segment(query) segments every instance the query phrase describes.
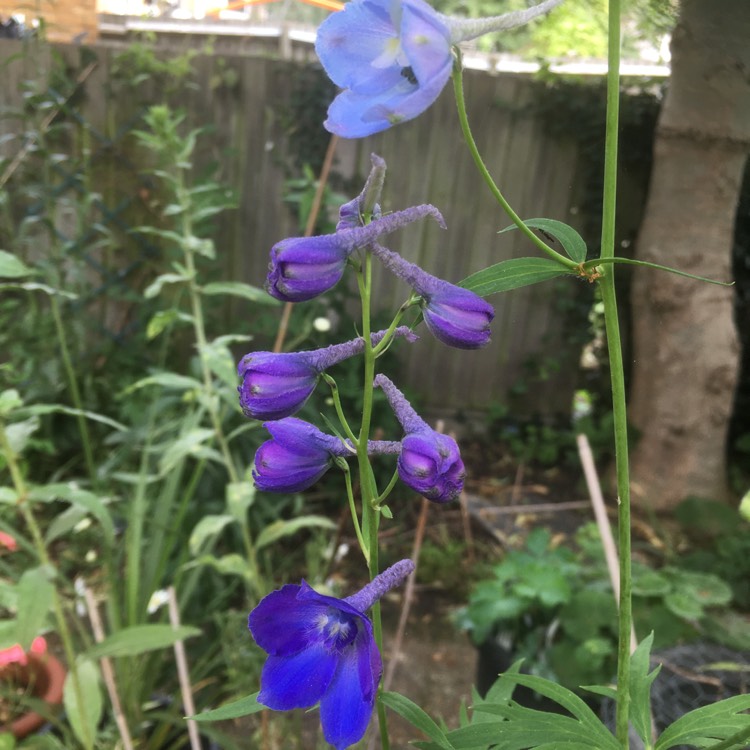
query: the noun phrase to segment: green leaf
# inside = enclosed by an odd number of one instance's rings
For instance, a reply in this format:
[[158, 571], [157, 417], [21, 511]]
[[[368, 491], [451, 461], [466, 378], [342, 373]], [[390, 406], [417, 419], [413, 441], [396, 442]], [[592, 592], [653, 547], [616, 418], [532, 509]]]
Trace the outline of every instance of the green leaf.
[[184, 566], [184, 568], [206, 565], [212, 567], [218, 572], [223, 575], [235, 575], [252, 584], [257, 583], [251, 569], [248, 565], [246, 560], [240, 555], [236, 553], [231, 553], [218, 558], [212, 555], [203, 555], [195, 560], [194, 563]]
[[56, 515], [54, 519], [47, 529], [44, 537], [45, 545], [49, 545], [53, 541], [71, 532], [87, 515], [86, 511], [80, 507], [70, 506], [64, 511]]
[[104, 503], [102, 498], [87, 490], [78, 487], [73, 483], [55, 483], [32, 488], [29, 494], [31, 500], [43, 502], [50, 502], [58, 500], [64, 500], [92, 515], [101, 525], [107, 541], [111, 543], [114, 538], [114, 523], [107, 507]]
[[650, 745], [652, 734], [651, 703], [651, 686], [660, 670], [660, 666], [650, 672], [650, 654], [654, 636], [653, 632], [642, 641], [630, 657], [630, 673], [629, 688], [631, 703], [630, 720], [639, 736], [646, 745]]
[[125, 628], [114, 633], [101, 642], [88, 649], [85, 655], [92, 659], [99, 659], [105, 657], [115, 657], [136, 656], [145, 653], [170, 647], [177, 641], [201, 635], [201, 630], [191, 626], [182, 626], [175, 628], [168, 624], [146, 624]]
[[667, 594], [664, 598], [664, 604], [673, 614], [682, 619], [691, 621], [700, 619], [704, 613], [703, 606], [693, 598], [690, 594], [683, 591], [674, 591]]
[[77, 299], [77, 295], [73, 293], [57, 289], [45, 284], [34, 282], [23, 282], [21, 283], [6, 283], [0, 284], [0, 291], [7, 290], [40, 291], [50, 296], [59, 296], [72, 300]]
[[747, 521], [750, 521], [750, 491], [747, 491], [743, 497], [740, 503], [739, 510], [740, 515]]
[[188, 275], [176, 273], [166, 273], [159, 276], [144, 290], [143, 294], [145, 298], [150, 299], [158, 296], [161, 292], [164, 285], [167, 284], [183, 283], [189, 281], [190, 277]]
[[199, 390], [203, 388], [203, 384], [196, 379], [170, 372], [162, 372], [142, 379], [131, 385], [122, 392], [122, 395], [126, 396], [141, 388], [149, 386], [158, 386], [164, 388], [184, 391], [193, 390]]
[[215, 537], [229, 524], [235, 521], [234, 517], [230, 515], [207, 515], [198, 522], [190, 535], [189, 544], [190, 553], [194, 556], [198, 555], [206, 543]]
[[17, 390], [13, 389], [9, 389], [0, 393], [0, 416], [6, 416], [19, 407], [23, 405], [23, 402]]
[[254, 502], [256, 494], [256, 490], [254, 484], [249, 481], [242, 481], [238, 482], [231, 482], [226, 485], [226, 499], [227, 509], [232, 516], [243, 526], [247, 523], [247, 512]]
[[483, 297], [542, 282], [562, 275], [572, 275], [571, 271], [559, 263], [549, 258], [528, 257], [506, 260], [475, 273], [463, 280], [459, 285], [470, 290]]
[[[551, 234], [554, 238], [558, 240], [570, 258], [578, 263], [586, 261], [587, 249], [585, 242], [579, 233], [572, 227], [562, 222], [556, 220], [543, 218], [532, 219], [525, 220], [524, 224], [529, 227], [541, 230], [545, 233]], [[502, 233], [518, 229], [517, 225], [512, 225], [498, 233]]]
[[291, 535], [302, 529], [306, 528], [315, 527], [334, 530], [337, 526], [329, 519], [323, 516], [309, 515], [289, 520], [278, 520], [267, 526], [261, 531], [256, 540], [256, 549], [260, 549], [273, 543], [286, 536]]
[[646, 267], [664, 271], [695, 280], [722, 286], [733, 286], [735, 282], [724, 282], [688, 273], [666, 266], [649, 262], [626, 258], [616, 257], [611, 258], [602, 258], [589, 261], [584, 264], [584, 268], [589, 270], [597, 265], [605, 263], [616, 263]]
[[655, 750], [667, 750], [678, 745], [691, 745], [701, 747], [710, 747], [719, 741], [727, 739], [739, 732], [750, 728], [750, 714], [744, 713], [750, 710], [750, 695], [739, 695], [713, 704], [696, 709], [682, 716], [665, 729], [655, 744]]
[[0, 278], [19, 278], [37, 273], [27, 266], [19, 259], [14, 255], [3, 250], [0, 250]]
[[149, 321], [146, 328], [146, 335], [149, 340], [152, 340], [160, 335], [167, 328], [177, 322], [186, 323], [193, 323], [193, 318], [192, 316], [172, 308], [173, 309], [164, 310], [156, 312]]
[[213, 438], [215, 434], [213, 430], [208, 428], [195, 428], [182, 435], [167, 448], [159, 462], [159, 470], [161, 475], [165, 475], [184, 458], [190, 455], [195, 457], [199, 457], [203, 448], [203, 443]]
[[0, 504], [15, 504], [18, 498], [18, 496], [14, 489], [7, 487], [0, 487]]
[[107, 425], [120, 432], [127, 432], [128, 428], [112, 419], [100, 414], [86, 410], [78, 409], [58, 404], [36, 404], [34, 405], [26, 406], [19, 410], [26, 414], [41, 416], [52, 413], [59, 413], [71, 416], [81, 416], [87, 419]]
[[257, 702], [259, 691], [246, 697], [212, 710], [207, 711], [188, 717], [189, 718], [198, 722], [211, 722], [238, 718], [259, 712], [267, 708]]
[[205, 295], [227, 295], [239, 297], [253, 302], [268, 305], [278, 305], [281, 303], [272, 297], [263, 289], [241, 282], [214, 282], [205, 285], [201, 288], [201, 292]]
[[32, 417], [28, 419], [10, 424], [5, 426], [5, 431], [8, 443], [11, 450], [15, 455], [20, 455], [27, 445], [32, 435], [36, 432], [40, 425], [38, 417]]
[[394, 711], [416, 728], [421, 731], [445, 750], [451, 750], [452, 747], [445, 734], [425, 711], [408, 698], [395, 692], [383, 692], [379, 697], [380, 702]]
[[647, 597], [654, 596], [662, 596], [669, 592], [672, 586], [670, 582], [666, 576], [660, 572], [652, 570], [644, 565], [633, 565], [633, 577], [632, 590], [634, 595]]
[[54, 587], [51, 581], [55, 571], [45, 565], [24, 571], [16, 588], [17, 598], [16, 633], [15, 639], [21, 646], [24, 651], [28, 651], [34, 639], [43, 629], [48, 613], [53, 609], [54, 595]]
[[[505, 673], [503, 678], [526, 687], [553, 701], [572, 714], [578, 727], [578, 734], [573, 736], [580, 740], [586, 733], [590, 736], [591, 746], [600, 750], [617, 750], [618, 746], [614, 737], [584, 701], [573, 692], [549, 680], [533, 675]], [[476, 710], [489, 711], [500, 715], [507, 719], [517, 719], [527, 727], [535, 723], [539, 724], [538, 711], [517, 706], [510, 707], [483, 705]], [[564, 723], [549, 725], [559, 739], [564, 739], [565, 727], [571, 729], [573, 725]], [[559, 718], [573, 721], [570, 717], [555, 715]], [[545, 737], [544, 742], [554, 741]], [[518, 747], [527, 747], [531, 745], [521, 745]], [[504, 732], [508, 731], [506, 723]], [[531, 719], [535, 715], [538, 719]]]
[[16, 746], [16, 740], [13, 734], [6, 732], [0, 732], [0, 750], [15, 750]]
[[77, 683], [80, 690], [80, 698], [74, 682], [74, 674], [72, 670], [66, 676], [63, 691], [63, 702], [67, 716], [74, 733], [84, 746], [93, 749], [96, 730], [102, 715], [103, 703], [99, 682], [99, 673], [96, 664], [92, 661], [84, 657], [78, 657], [76, 664]]

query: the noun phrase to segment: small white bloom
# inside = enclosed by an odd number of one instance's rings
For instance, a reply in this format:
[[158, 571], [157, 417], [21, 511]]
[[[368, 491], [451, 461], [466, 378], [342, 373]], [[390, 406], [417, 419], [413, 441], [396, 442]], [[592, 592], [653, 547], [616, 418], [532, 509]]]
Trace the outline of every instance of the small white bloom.
[[168, 602], [169, 598], [167, 590], [161, 589], [163, 590], [156, 590], [150, 598], [147, 607], [147, 611], [149, 614], [153, 614], [159, 610], [164, 605]]

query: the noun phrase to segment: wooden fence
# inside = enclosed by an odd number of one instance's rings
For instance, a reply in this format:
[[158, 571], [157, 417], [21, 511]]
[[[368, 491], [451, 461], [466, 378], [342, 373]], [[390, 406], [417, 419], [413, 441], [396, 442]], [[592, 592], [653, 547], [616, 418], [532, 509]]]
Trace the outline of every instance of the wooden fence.
[[[223, 215], [217, 242], [223, 278], [263, 284], [270, 248], [277, 240], [299, 233], [289, 207], [281, 200], [289, 173], [288, 124], [280, 115], [295, 90], [304, 64], [261, 57], [216, 55], [195, 57], [190, 84], [168, 93], [163, 82], [149, 81], [136, 97], [111, 96], [110, 78], [114, 49], [100, 45], [93, 47], [97, 62], [78, 97], [83, 116], [103, 130], [120, 126], [149, 103], [166, 99], [185, 107], [188, 127], [210, 126], [210, 134], [203, 138], [198, 163], [217, 162], [219, 179], [239, 191], [240, 209]], [[379, 153], [388, 164], [383, 210], [390, 211], [429, 201], [441, 210], [449, 227], [445, 232], [426, 220], [388, 238], [388, 245], [433, 274], [455, 282], [484, 267], [509, 258], [534, 254], [534, 248], [516, 232], [497, 235], [509, 223], [484, 185], [461, 138], [450, 84], [432, 108], [415, 120], [364, 140], [338, 142], [334, 169], [340, 184], [360, 185], [369, 170], [369, 153]], [[556, 371], [513, 405], [518, 410], [545, 415], [568, 413], [579, 352], [569, 352], [561, 341], [564, 320], [559, 301], [587, 293], [584, 284], [575, 280], [548, 282], [490, 298], [496, 309], [491, 346], [479, 352], [463, 352], [439, 346], [423, 328], [418, 344], [400, 347], [407, 372], [406, 384], [418, 391], [432, 412], [484, 410], [493, 403], [507, 403], [515, 385], [529, 377], [528, 362], [535, 360]], [[550, 217], [576, 224], [579, 157], [574, 144], [550, 137], [527, 105], [533, 98], [533, 82], [525, 75], [492, 75], [469, 71], [465, 83], [470, 118], [480, 150], [512, 205], [523, 218]], [[8, 64], [0, 88], [3, 103], [18, 100], [17, 85], [30, 71], [22, 55]], [[401, 282], [378, 276], [375, 298], [380, 309], [396, 309], [408, 291]], [[18, 42], [0, 42], [0, 59], [21, 51]], [[59, 47], [74, 65], [79, 63], [80, 48]]]

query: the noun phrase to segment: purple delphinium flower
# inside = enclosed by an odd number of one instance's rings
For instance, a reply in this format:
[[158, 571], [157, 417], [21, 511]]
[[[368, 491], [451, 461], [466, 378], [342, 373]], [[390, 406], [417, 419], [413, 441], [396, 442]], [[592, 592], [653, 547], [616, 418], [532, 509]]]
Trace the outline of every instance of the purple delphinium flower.
[[[275, 420], [292, 415], [302, 407], [312, 393], [322, 372], [341, 361], [361, 353], [364, 349], [364, 339], [358, 338], [351, 341], [316, 350], [290, 353], [252, 352], [244, 356], [238, 366], [238, 373], [243, 382], [238, 388], [241, 406], [247, 417], [263, 420]], [[393, 335], [403, 337], [412, 342], [417, 338], [406, 325], [394, 329]], [[376, 345], [383, 339], [386, 330], [371, 335], [372, 346]]]
[[483, 347], [489, 343], [491, 335], [490, 324], [494, 317], [494, 309], [491, 304], [471, 291], [437, 278], [425, 272], [417, 265], [407, 261], [397, 254], [375, 243], [372, 248], [373, 253], [392, 273], [405, 280], [422, 299], [421, 305], [426, 325], [432, 334], [440, 341], [450, 346], [463, 349], [474, 349]]
[[406, 434], [402, 441], [397, 468], [400, 479], [408, 486], [428, 500], [441, 503], [448, 502], [456, 498], [462, 490], [465, 470], [458, 446], [453, 438], [435, 431], [423, 420], [417, 414], [403, 395], [385, 375], [379, 373], [374, 380], [374, 385], [384, 391], [395, 414]]
[[382, 671], [382, 660], [375, 641], [372, 625], [364, 613], [388, 591], [401, 584], [415, 568], [411, 560], [402, 560], [379, 575], [354, 596], [343, 599], [318, 594], [303, 580], [301, 585], [288, 584], [266, 596], [250, 614], [248, 624], [255, 641], [269, 656], [263, 668], [258, 702], [274, 710], [286, 710], [311, 707], [319, 702], [324, 739], [338, 750], [344, 750], [362, 739], [370, 720]]
[[266, 282], [266, 288], [270, 295], [282, 301], [301, 302], [315, 298], [335, 286], [342, 277], [348, 257], [357, 249], [368, 246], [380, 236], [394, 231], [428, 215], [434, 217], [441, 227], [445, 227], [442, 215], [435, 207], [428, 205], [416, 206], [378, 218], [365, 226], [357, 226], [338, 230], [334, 234], [311, 237], [300, 237], [285, 239], [273, 246], [270, 255], [269, 271]]
[[546, 0], [535, 7], [490, 18], [476, 19], [451, 18], [438, 13], [423, 0], [350, 0], [342, 10], [332, 14], [319, 26], [315, 50], [330, 79], [344, 90], [330, 106], [325, 126], [331, 132], [346, 138], [357, 138], [367, 136], [418, 116], [435, 101], [450, 77], [453, 61], [451, 46], [492, 31], [504, 30], [524, 23], [556, 6], [562, 0]]
[[[348, 457], [356, 454], [352, 446], [337, 437], [325, 434], [311, 424], [292, 416], [281, 420], [267, 422], [263, 425], [271, 435], [271, 439], [263, 443], [256, 452], [252, 475], [257, 488], [264, 491], [283, 493], [301, 492], [314, 484], [330, 467], [335, 457]], [[368, 441], [368, 454], [398, 454], [401, 447], [398, 442], [386, 441]]]

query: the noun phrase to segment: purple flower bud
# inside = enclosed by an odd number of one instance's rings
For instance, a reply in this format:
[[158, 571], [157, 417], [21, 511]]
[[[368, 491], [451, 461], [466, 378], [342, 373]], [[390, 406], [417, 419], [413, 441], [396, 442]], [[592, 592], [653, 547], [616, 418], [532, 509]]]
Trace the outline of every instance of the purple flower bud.
[[331, 465], [334, 456], [345, 455], [350, 452], [340, 439], [325, 434], [312, 425], [296, 418], [290, 418], [264, 423], [272, 438], [261, 445], [256, 452], [253, 476], [257, 488], [266, 491], [284, 493], [300, 492], [308, 488], [321, 478]]
[[[334, 364], [361, 353], [364, 349], [364, 339], [360, 338], [351, 341], [311, 351], [288, 353], [254, 352], [244, 355], [237, 369], [243, 383], [238, 388], [241, 406], [247, 417], [263, 420], [274, 420], [290, 416], [301, 408], [313, 392], [320, 374]], [[408, 327], [402, 326], [394, 329], [394, 336], [401, 337], [412, 343], [417, 338]], [[376, 345], [385, 337], [386, 330], [371, 335], [372, 346]]]
[[490, 324], [494, 317], [494, 307], [475, 293], [430, 275], [415, 264], [408, 262], [396, 253], [376, 243], [372, 248], [373, 254], [395, 275], [407, 282], [422, 299], [421, 305], [426, 324], [431, 333], [441, 342], [457, 348], [472, 349], [481, 348], [489, 343], [491, 334]]
[[313, 237], [292, 238], [281, 241], [272, 248], [266, 285], [266, 289], [271, 296], [282, 301], [299, 302], [310, 300], [327, 291], [337, 284], [343, 274], [349, 252], [338, 234]]
[[429, 500], [442, 503], [455, 499], [462, 491], [465, 471], [458, 446], [453, 438], [435, 431], [419, 417], [403, 395], [385, 375], [379, 373], [374, 380], [374, 385], [383, 389], [395, 414], [407, 434], [402, 441], [397, 467], [400, 479], [409, 487]]
[[461, 349], [474, 349], [484, 347], [489, 343], [491, 334], [490, 324], [494, 317], [494, 308], [476, 293], [449, 283], [436, 281], [435, 288], [422, 294], [424, 300], [423, 313], [426, 325], [433, 335], [444, 344]]
[[[271, 435], [271, 439], [262, 444], [256, 452], [253, 476], [257, 488], [264, 491], [283, 493], [300, 492], [312, 486], [330, 467], [335, 457], [352, 457], [357, 453], [349, 441], [343, 442], [340, 438], [323, 433], [313, 425], [292, 416], [281, 420], [267, 422], [263, 425]], [[368, 441], [368, 455], [397, 454], [401, 452], [401, 443], [392, 441]]]
[[457, 443], [449, 436], [430, 430], [410, 434], [404, 437], [398, 463], [398, 475], [406, 485], [430, 501], [442, 503], [454, 500], [462, 492], [465, 470]]
[[[266, 282], [266, 288], [270, 295], [282, 301], [297, 302], [310, 300], [331, 289], [342, 277], [349, 255], [357, 249], [369, 246], [380, 236], [394, 231], [426, 216], [431, 216], [444, 228], [445, 224], [439, 211], [431, 205], [419, 205], [375, 219], [369, 225], [339, 229], [335, 234], [312, 237], [302, 237], [285, 239], [275, 245], [271, 250], [268, 276]], [[352, 221], [352, 207], [347, 203], [343, 224], [349, 227]]]

